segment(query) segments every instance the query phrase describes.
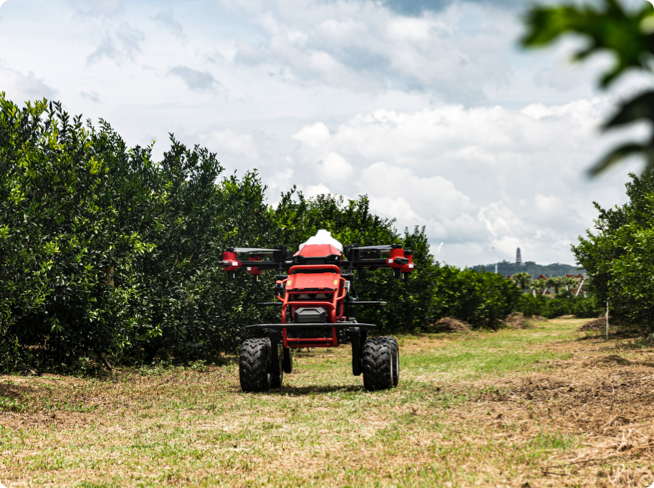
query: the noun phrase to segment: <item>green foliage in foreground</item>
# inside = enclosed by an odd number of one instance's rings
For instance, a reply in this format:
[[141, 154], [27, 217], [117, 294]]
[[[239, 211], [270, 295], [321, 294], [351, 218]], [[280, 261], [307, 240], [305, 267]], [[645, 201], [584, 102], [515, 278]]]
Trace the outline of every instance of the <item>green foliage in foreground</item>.
[[[624, 74], [635, 69], [651, 73], [651, 59], [654, 52], [654, 8], [649, 1], [643, 1], [640, 8], [632, 11], [624, 7], [619, 0], [602, 0], [591, 4], [581, 5], [572, 4], [555, 6], [533, 6], [525, 20], [528, 31], [522, 40], [523, 46], [540, 47], [550, 45], [565, 35], [572, 34], [579, 35], [587, 41], [575, 54], [574, 59], [578, 61], [584, 60], [594, 54], [608, 51], [613, 55], [615, 62], [603, 75], [600, 81], [601, 88], [606, 88], [617, 81]], [[647, 90], [623, 103], [616, 114], [604, 124], [603, 131], [642, 121], [654, 124], [654, 90]], [[640, 155], [646, 162], [645, 170], [654, 170], [654, 137], [644, 143], [633, 142], [622, 145], [614, 149], [589, 170], [591, 175], [597, 175], [628, 157], [634, 155]]]
[[244, 325], [279, 321], [277, 309], [255, 307], [257, 302], [273, 300], [274, 273], [265, 273], [257, 285], [246, 272], [238, 273], [236, 283], [228, 284], [226, 274], [217, 264], [227, 246], [269, 247], [283, 243], [294, 249], [323, 227], [345, 244], [399, 243], [412, 251], [417, 268], [408, 284], [394, 279], [388, 271], [370, 271], [360, 275], [356, 287], [362, 299], [385, 299], [390, 306], [360, 310], [359, 320], [378, 324], [381, 333], [403, 330], [428, 330], [435, 319], [449, 315], [479, 326], [493, 326], [514, 310], [521, 291], [499, 275], [439, 265], [430, 253], [424, 227], [398, 233], [393, 221], [371, 214], [366, 196], [352, 201], [328, 194], [307, 200], [295, 189], [283, 195], [276, 209], [265, 204], [265, 190], [256, 173], [245, 173], [242, 178], [222, 176], [223, 169], [213, 154], [200, 147], [188, 148], [171, 137], [171, 146], [159, 163], [152, 160], [150, 147], [129, 147], [104, 120], [96, 127], [78, 117], [71, 119], [59, 104], [42, 101], [20, 108], [0, 95], [0, 322], [0, 370], [15, 370], [22, 364], [38, 364], [42, 368], [85, 368], [96, 360], [147, 363], [156, 358], [184, 361], [213, 360], [221, 353], [235, 351], [246, 336]]

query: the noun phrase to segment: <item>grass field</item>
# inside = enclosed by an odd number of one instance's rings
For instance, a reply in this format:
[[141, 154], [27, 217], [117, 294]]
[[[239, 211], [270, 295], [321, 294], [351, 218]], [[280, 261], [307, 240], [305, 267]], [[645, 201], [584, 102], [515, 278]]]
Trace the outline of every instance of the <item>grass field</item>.
[[0, 482], [9, 488], [28, 486], [112, 487], [117, 486], [512, 486], [650, 486], [654, 481], [654, 350], [635, 341], [605, 340], [575, 331], [583, 320], [553, 320], [522, 330], [399, 337], [402, 358], [400, 387], [387, 392], [364, 392], [361, 378], [351, 376], [348, 347], [296, 354], [293, 373], [285, 377], [283, 389], [261, 394], [242, 394], [238, 385], [238, 371], [232, 358], [224, 365], [119, 370], [102, 378], [0, 376]]

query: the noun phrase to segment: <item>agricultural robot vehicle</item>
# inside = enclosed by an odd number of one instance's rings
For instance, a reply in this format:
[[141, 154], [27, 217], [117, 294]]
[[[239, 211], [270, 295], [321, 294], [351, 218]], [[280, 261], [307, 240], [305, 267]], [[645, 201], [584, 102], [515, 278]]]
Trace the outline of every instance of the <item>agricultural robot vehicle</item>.
[[[352, 347], [352, 371], [355, 376], [363, 375], [365, 390], [382, 390], [397, 386], [399, 379], [399, 349], [397, 340], [392, 337], [368, 337], [368, 331], [376, 325], [356, 322], [356, 311], [359, 306], [385, 306], [385, 301], [360, 301], [353, 283], [355, 271], [370, 270], [383, 268], [392, 270], [394, 277], [407, 279], [414, 267], [411, 251], [405, 250], [399, 244], [367, 246], [351, 244], [344, 247], [325, 230], [320, 230], [317, 235], [311, 238], [294, 254], [282, 245], [271, 249], [249, 248], [229, 248], [224, 251], [220, 266], [227, 272], [229, 280], [233, 281], [238, 270], [244, 267], [257, 283], [261, 273], [268, 270], [277, 272], [275, 291], [277, 301], [257, 304], [263, 306], [277, 306], [281, 308], [281, 323], [248, 325], [246, 329], [267, 329], [267, 338], [246, 340], [240, 349], [239, 366], [240, 384], [244, 392], [256, 392], [281, 387], [284, 373], [291, 373], [293, 368], [291, 350], [299, 348], [335, 347], [349, 343]], [[247, 261], [239, 261], [239, 255], [247, 254]]]

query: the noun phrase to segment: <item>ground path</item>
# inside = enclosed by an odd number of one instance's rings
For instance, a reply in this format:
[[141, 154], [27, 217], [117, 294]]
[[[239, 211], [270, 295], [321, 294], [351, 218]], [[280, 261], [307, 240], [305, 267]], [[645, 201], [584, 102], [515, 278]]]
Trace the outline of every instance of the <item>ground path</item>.
[[0, 376], [0, 481], [9, 488], [28, 486], [392, 486], [631, 486], [646, 487], [654, 482], [654, 349], [635, 340], [609, 340], [576, 331], [582, 320], [551, 320], [529, 329], [400, 337], [402, 367], [400, 387], [391, 391], [368, 393], [361, 388], [361, 378], [351, 376], [347, 347], [296, 355], [294, 373], [286, 376], [283, 389], [263, 394], [241, 394], [235, 365], [131, 369], [100, 380], [49, 375], [41, 377]]

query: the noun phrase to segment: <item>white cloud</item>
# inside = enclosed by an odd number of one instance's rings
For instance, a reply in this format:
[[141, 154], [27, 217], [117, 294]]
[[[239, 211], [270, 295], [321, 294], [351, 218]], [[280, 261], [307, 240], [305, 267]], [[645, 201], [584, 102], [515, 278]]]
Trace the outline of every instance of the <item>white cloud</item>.
[[321, 183], [316, 185], [308, 185], [304, 190], [304, 195], [310, 198], [313, 197], [324, 194], [328, 194], [332, 193], [328, 187]]
[[81, 91], [80, 94], [82, 97], [92, 102], [97, 103], [101, 101], [101, 97], [100, 96], [97, 92], [93, 91]]
[[511, 110], [500, 107], [466, 108], [458, 105], [441, 105], [435, 108], [404, 112], [383, 109], [357, 115], [330, 130], [325, 123], [313, 123], [302, 128], [292, 137], [300, 144], [293, 155], [296, 166], [304, 170], [295, 176], [310, 186], [316, 177], [326, 182], [318, 154], [338, 154], [353, 168], [348, 179], [330, 181], [329, 188], [334, 192], [351, 196], [368, 194], [373, 210], [382, 216], [396, 218], [398, 227], [424, 225], [433, 244], [445, 241], [450, 262], [465, 263], [466, 256], [484, 259], [484, 251], [494, 246], [508, 260], [519, 246], [524, 249], [526, 258], [572, 262], [569, 245], [592, 224], [587, 218], [592, 212], [592, 200], [610, 201], [620, 193], [616, 178], [590, 184], [583, 176], [583, 170], [606, 148], [606, 143], [597, 144], [596, 126], [607, 106], [607, 99], [598, 98], [590, 101], [583, 100], [559, 106], [532, 105], [521, 110]]
[[87, 65], [92, 65], [101, 61], [106, 58], [113, 61], [119, 66], [126, 61], [129, 62], [134, 61], [136, 55], [141, 52], [141, 44], [145, 38], [144, 34], [139, 30], [130, 26], [128, 23], [122, 23], [113, 33], [105, 32], [100, 43], [96, 48], [86, 59]]
[[543, 217], [547, 219], [550, 218], [555, 218], [564, 213], [567, 209], [562, 199], [555, 196], [545, 196], [537, 193], [534, 198], [536, 211]]
[[93, 64], [98, 62], [105, 58], [116, 60], [118, 60], [118, 51], [113, 41], [109, 36], [105, 35], [102, 40], [98, 46], [87, 58], [87, 64]]
[[186, 66], [175, 66], [169, 70], [169, 73], [178, 77], [184, 82], [189, 90], [197, 92], [210, 92], [221, 86], [220, 85], [209, 71], [199, 71]]
[[357, 186], [360, 193], [367, 193], [374, 200], [379, 199], [399, 198], [424, 217], [420, 217], [412, 210], [405, 215], [401, 213], [390, 214], [402, 218], [404, 224], [408, 226], [408, 221], [417, 221], [414, 223], [425, 223], [433, 216], [438, 215], [441, 219], [446, 219], [474, 211], [476, 208], [468, 197], [456, 189], [452, 182], [440, 176], [427, 177], [418, 177], [411, 169], [392, 166], [384, 162], [378, 162], [362, 170]]
[[325, 144], [329, 142], [330, 138], [330, 131], [324, 123], [320, 122], [304, 127], [299, 131], [291, 137], [305, 146], [313, 148], [321, 148], [325, 146]]
[[[199, 142], [216, 152], [227, 173], [258, 169], [273, 202], [294, 184], [311, 196], [330, 191], [352, 197], [368, 193], [374, 212], [397, 219], [397, 227], [425, 225], [433, 245], [445, 242], [440, 257], [454, 264], [492, 263], [491, 246], [496, 247], [500, 258], [512, 259], [519, 244], [526, 260], [572, 262], [569, 244], [593, 222], [593, 199], [609, 206], [624, 201], [624, 170], [589, 183], [583, 171], [621, 134], [599, 139], [595, 130], [616, 99], [614, 92], [605, 98], [593, 97], [593, 83], [605, 57], [583, 70], [563, 60], [573, 44], [561, 43], [553, 50], [524, 54], [514, 48], [521, 29], [518, 17], [496, 6], [519, 4], [519, 0], [405, 2], [401, 0], [273, 0], [215, 1], [193, 8], [181, 3], [124, 2], [117, 0], [47, 2], [43, 0], [16, 0], [2, 6], [0, 18], [0, 83], [12, 101], [57, 96], [69, 112], [111, 122], [130, 144], [146, 144], [156, 139], [155, 158], [167, 148], [167, 134], [172, 132], [189, 146]], [[642, 79], [625, 82], [623, 94], [645, 86]]]
[[353, 175], [354, 170], [353, 166], [346, 161], [342, 156], [334, 152], [329, 152], [318, 164], [318, 172], [322, 180], [328, 181], [339, 180], [343, 180], [348, 178]]
[[171, 9], [158, 12], [157, 15], [153, 16], [152, 20], [158, 23], [165, 28], [174, 35], [181, 39], [185, 39], [185, 35], [182, 26], [175, 18], [174, 11]]
[[68, 0], [68, 2], [73, 8], [77, 14], [87, 17], [97, 17], [104, 18], [117, 16], [124, 13], [124, 5], [122, 0]]
[[211, 150], [220, 154], [227, 153], [237, 155], [241, 155], [248, 159], [253, 160], [258, 159], [258, 152], [254, 141], [252, 135], [236, 131], [232, 129], [226, 129], [211, 131], [200, 136], [200, 142]]
[[20, 94], [24, 100], [47, 98], [51, 100], [55, 97], [58, 91], [45, 82], [42, 78], [37, 77], [31, 70], [25, 75], [16, 70], [4, 66], [0, 62], [0, 84], [5, 90]]
[[[427, 11], [439, 11], [446, 8], [451, 5], [457, 3], [457, 0], [383, 0], [384, 5], [403, 15], [412, 16], [418, 16], [423, 14]], [[473, 3], [491, 5], [499, 8], [512, 10], [526, 7], [524, 0], [467, 0], [468, 2]]]
[[513, 35], [513, 31], [505, 27], [494, 10], [488, 10], [482, 19], [475, 19], [475, 29], [469, 29], [471, 8], [467, 4], [454, 4], [438, 13], [428, 12], [419, 17], [402, 17], [374, 2], [319, 2], [312, 0], [299, 0], [292, 2], [243, 2], [238, 9], [245, 15], [257, 17], [264, 40], [249, 41], [239, 40], [235, 59], [246, 64], [266, 66], [272, 76], [284, 76], [286, 80], [331, 86], [360, 92], [393, 88], [433, 92], [462, 99], [482, 99], [484, 84], [507, 85], [510, 69], [501, 53], [507, 49], [500, 39]]

